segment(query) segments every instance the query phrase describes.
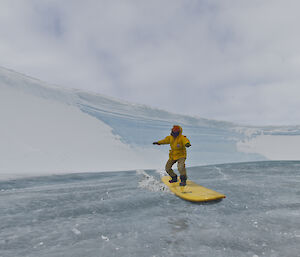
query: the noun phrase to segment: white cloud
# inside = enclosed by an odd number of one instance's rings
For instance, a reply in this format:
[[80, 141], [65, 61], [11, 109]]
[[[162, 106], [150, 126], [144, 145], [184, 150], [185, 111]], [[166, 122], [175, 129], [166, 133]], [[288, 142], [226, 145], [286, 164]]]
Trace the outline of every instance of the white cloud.
[[160, 1], [110, 1], [106, 0], [74, 1], [39, 1], [35, 0], [17, 1], [7, 0], [0, 3], [0, 65], [32, 75], [52, 83], [91, 90], [136, 102], [143, 103], [178, 112], [219, 119], [250, 123], [271, 124], [299, 123], [300, 114], [292, 110], [300, 109], [300, 102], [296, 101], [300, 79], [298, 69], [300, 61], [300, 36], [296, 29], [300, 19], [298, 13], [300, 5], [297, 1], [216, 1], [177, 1], [172, 0]]

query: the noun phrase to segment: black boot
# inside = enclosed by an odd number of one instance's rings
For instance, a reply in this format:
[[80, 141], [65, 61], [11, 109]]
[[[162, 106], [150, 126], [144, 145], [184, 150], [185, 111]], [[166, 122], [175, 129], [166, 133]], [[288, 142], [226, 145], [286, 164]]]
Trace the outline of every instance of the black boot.
[[186, 182], [187, 178], [185, 175], [180, 175], [180, 181], [181, 179], [180, 186], [186, 186]]
[[170, 177], [173, 179], [169, 180], [169, 183], [173, 183], [177, 182], [177, 175], [173, 177]]

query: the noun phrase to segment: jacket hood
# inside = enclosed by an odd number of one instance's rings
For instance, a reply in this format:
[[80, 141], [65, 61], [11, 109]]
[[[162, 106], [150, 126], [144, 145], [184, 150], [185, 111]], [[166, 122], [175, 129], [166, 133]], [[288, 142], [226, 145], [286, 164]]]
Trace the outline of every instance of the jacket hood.
[[178, 125], [174, 125], [171, 131], [171, 134], [174, 128], [176, 128], [174, 129], [179, 128], [179, 135], [182, 135], [182, 127]]

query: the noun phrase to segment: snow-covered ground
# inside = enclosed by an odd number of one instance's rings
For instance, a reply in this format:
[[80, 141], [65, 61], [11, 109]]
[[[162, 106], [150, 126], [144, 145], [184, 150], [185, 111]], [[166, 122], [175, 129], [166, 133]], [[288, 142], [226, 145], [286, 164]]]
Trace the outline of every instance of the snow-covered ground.
[[250, 163], [215, 165], [189, 168], [188, 173], [190, 178], [200, 184], [226, 194], [227, 198], [221, 201], [207, 204], [196, 204], [184, 201], [169, 192], [160, 181], [160, 172], [147, 170], [107, 173], [89, 173], [30, 178], [0, 182], [0, 257], [99, 257], [167, 257], [171, 256], [194, 257], [204, 256], [223, 257], [261, 257], [265, 256], [280, 257], [298, 257], [300, 252], [300, 162], [254, 162]]
[[181, 124], [185, 133], [192, 142], [192, 147], [188, 151], [187, 166], [193, 166], [211, 164], [266, 160], [283, 160], [300, 159], [299, 141], [300, 133], [300, 128], [296, 126], [290, 127], [247, 127], [225, 122], [210, 120], [175, 114], [145, 106], [128, 103], [107, 97], [77, 90], [59, 88], [4, 68], [0, 68], [0, 157], [0, 179], [19, 176], [84, 172], [163, 168], [168, 155], [168, 146], [153, 146], [152, 142], [163, 138], [168, 135], [173, 124]]

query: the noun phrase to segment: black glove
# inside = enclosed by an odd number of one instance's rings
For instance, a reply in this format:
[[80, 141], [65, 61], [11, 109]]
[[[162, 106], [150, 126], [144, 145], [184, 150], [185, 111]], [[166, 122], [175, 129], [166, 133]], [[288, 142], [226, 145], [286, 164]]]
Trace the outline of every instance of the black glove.
[[192, 145], [190, 143], [186, 143], [185, 145], [186, 147], [190, 147]]
[[161, 145], [157, 142], [153, 142], [153, 145]]

